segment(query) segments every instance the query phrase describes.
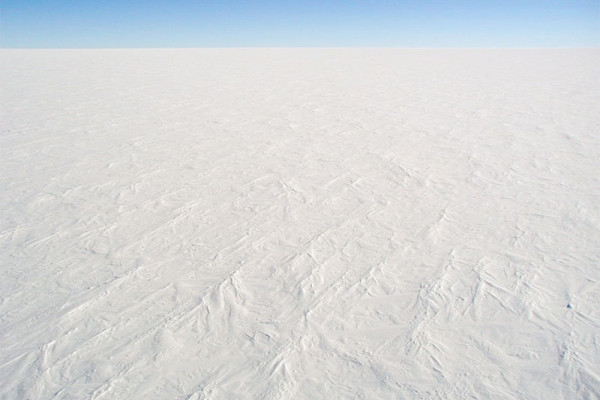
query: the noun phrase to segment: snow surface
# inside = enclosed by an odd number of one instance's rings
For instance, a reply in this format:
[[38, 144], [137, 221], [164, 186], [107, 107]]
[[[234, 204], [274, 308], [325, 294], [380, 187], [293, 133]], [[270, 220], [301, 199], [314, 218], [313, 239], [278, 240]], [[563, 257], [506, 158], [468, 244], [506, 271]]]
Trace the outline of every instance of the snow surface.
[[12, 399], [597, 399], [600, 389], [600, 50], [205, 49], [197, 50], [1, 50], [1, 75], [0, 398]]

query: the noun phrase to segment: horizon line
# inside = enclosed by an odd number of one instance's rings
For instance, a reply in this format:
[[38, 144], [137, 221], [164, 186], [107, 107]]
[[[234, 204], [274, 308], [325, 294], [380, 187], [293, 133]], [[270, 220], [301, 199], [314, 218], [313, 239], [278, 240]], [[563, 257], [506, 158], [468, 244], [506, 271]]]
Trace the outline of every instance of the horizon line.
[[471, 49], [475, 50], [496, 49], [516, 50], [539, 49], [600, 49], [600, 45], [595, 46], [210, 46], [188, 47], [85, 47], [4, 47], [0, 46], [0, 50], [189, 50], [212, 49], [408, 49], [420, 50], [447, 49]]

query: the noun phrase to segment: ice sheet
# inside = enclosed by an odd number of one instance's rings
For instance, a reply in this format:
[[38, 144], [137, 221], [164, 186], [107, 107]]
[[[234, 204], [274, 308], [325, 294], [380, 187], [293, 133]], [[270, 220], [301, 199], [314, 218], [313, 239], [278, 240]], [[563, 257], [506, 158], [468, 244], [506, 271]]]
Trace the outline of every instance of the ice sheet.
[[177, 50], [1, 50], [0, 219], [0, 397], [4, 399], [592, 399], [600, 397], [600, 50], [219, 49]]

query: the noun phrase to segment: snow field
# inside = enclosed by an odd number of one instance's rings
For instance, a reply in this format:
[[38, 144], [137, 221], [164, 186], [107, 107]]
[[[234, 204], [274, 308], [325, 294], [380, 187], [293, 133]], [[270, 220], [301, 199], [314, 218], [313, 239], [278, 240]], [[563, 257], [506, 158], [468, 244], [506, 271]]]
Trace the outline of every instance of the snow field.
[[186, 49], [178, 50], [1, 50], [0, 200], [0, 397], [4, 399], [511, 399], [600, 399], [600, 117], [600, 54], [599, 50]]

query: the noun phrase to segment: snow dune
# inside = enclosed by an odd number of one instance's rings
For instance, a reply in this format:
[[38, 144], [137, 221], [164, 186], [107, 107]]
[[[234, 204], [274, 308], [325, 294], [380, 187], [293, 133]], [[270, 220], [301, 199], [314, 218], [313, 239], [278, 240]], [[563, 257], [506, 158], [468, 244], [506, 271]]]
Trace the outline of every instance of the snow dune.
[[192, 49], [186, 50], [1, 50], [0, 213], [0, 399], [597, 399], [600, 389], [600, 50]]

